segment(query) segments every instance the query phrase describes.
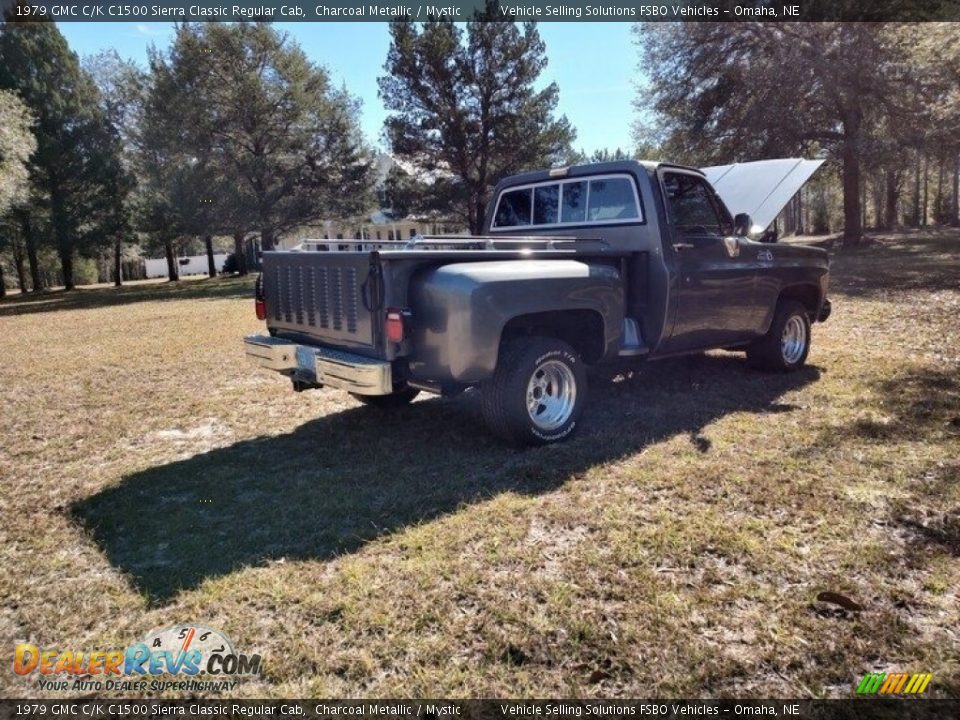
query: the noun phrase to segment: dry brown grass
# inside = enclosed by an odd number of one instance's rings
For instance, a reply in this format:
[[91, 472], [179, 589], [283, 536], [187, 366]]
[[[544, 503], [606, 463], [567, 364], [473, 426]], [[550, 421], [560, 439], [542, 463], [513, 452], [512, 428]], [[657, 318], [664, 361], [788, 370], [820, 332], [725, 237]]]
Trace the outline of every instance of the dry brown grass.
[[[891, 669], [934, 672], [930, 693], [955, 697], [960, 691], [960, 376], [960, 235], [897, 236], [834, 259], [834, 318], [816, 329], [809, 370], [787, 377], [750, 372], [738, 355], [722, 353], [593, 373], [591, 403], [582, 433], [564, 446], [520, 451], [504, 447], [483, 431], [475, 397], [421, 400], [392, 416], [370, 412], [342, 393], [292, 393], [279, 376], [254, 370], [243, 361], [240, 337], [257, 329], [245, 280], [199, 281], [9, 299], [0, 305], [5, 358], [0, 374], [3, 429], [0, 444], [0, 632], [9, 659], [14, 641], [82, 650], [126, 645], [153, 627], [192, 621], [223, 629], [241, 650], [263, 654], [267, 673], [237, 689], [241, 696], [847, 696], [864, 671]], [[847, 612], [815, 600], [824, 590], [844, 593], [865, 606], [863, 612]], [[0, 675], [4, 696], [36, 696], [36, 685], [15, 679], [7, 666]]]

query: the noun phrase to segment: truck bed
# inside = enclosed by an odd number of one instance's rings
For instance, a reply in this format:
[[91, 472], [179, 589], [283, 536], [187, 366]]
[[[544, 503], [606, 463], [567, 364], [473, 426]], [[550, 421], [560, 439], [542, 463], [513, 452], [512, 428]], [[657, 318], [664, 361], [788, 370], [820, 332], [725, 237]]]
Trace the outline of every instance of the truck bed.
[[416, 238], [410, 241], [331, 240], [307, 240], [295, 249], [264, 252], [262, 274], [268, 326], [275, 335], [296, 337], [373, 356], [381, 356], [382, 310], [391, 304], [404, 306], [406, 289], [399, 279], [424, 266], [451, 261], [457, 262], [559, 258], [585, 255], [618, 255], [601, 239], [576, 237], [431, 236]]

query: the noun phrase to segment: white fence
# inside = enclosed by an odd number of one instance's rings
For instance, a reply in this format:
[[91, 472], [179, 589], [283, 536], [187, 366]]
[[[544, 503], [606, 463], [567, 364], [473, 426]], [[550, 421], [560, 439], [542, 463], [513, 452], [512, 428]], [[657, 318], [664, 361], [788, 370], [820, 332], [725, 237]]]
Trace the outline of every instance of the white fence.
[[[208, 274], [208, 256], [204, 255], [175, 258], [180, 276], [203, 274]], [[146, 278], [159, 278], [168, 276], [167, 258], [158, 259], [144, 259]], [[224, 264], [229, 255], [224, 254], [214, 254], [214, 263], [218, 273], [222, 273]]]

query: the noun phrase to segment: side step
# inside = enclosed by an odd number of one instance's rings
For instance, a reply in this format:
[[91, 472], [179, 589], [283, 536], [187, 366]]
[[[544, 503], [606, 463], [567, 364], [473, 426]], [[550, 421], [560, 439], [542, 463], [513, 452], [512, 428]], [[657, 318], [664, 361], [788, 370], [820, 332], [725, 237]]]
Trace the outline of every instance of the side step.
[[624, 319], [623, 328], [623, 343], [618, 353], [619, 357], [629, 357], [642, 356], [649, 353], [649, 348], [643, 343], [638, 323], [635, 319], [628, 317]]

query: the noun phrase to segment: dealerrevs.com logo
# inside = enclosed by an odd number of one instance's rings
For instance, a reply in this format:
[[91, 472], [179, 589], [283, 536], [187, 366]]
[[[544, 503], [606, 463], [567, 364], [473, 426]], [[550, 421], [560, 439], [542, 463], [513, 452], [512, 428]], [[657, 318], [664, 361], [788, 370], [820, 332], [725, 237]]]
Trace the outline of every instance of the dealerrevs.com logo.
[[[261, 671], [261, 655], [237, 653], [229, 639], [219, 631], [197, 625], [178, 625], [149, 632], [142, 641], [134, 643], [123, 649], [80, 651], [41, 648], [29, 643], [16, 644], [12, 669], [20, 676], [36, 675], [38, 688], [55, 691], [119, 691], [123, 692], [192, 691], [228, 691], [237, 686], [240, 677], [258, 675]], [[170, 676], [182, 678], [173, 681]]]

